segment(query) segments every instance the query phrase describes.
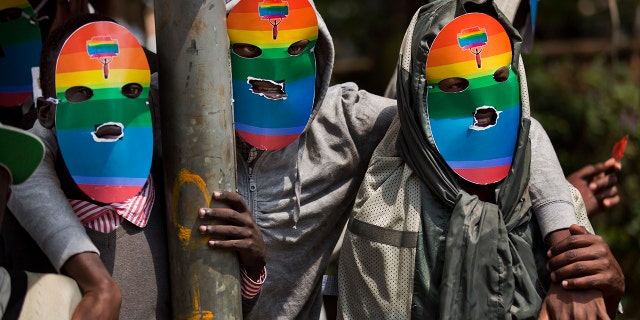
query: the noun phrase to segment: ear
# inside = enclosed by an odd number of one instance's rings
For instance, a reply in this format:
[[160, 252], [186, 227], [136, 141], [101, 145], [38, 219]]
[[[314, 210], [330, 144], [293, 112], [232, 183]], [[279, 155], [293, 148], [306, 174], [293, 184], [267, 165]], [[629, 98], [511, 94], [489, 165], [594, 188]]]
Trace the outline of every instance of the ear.
[[42, 126], [48, 129], [52, 129], [55, 124], [55, 117], [56, 105], [54, 102], [45, 100], [43, 97], [39, 97], [36, 104], [38, 120]]

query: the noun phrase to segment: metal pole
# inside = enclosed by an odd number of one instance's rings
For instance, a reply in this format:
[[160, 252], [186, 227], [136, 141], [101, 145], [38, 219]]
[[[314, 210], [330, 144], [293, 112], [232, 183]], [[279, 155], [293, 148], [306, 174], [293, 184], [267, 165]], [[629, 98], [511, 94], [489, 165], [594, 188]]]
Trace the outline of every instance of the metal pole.
[[239, 267], [236, 255], [209, 249], [206, 244], [208, 239], [199, 234], [198, 227], [202, 223], [197, 217], [198, 208], [211, 205], [211, 192], [216, 189], [236, 191], [236, 176], [233, 119], [231, 104], [231, 80], [226, 19], [225, 1], [220, 0], [154, 0], [159, 67], [162, 140], [167, 202], [167, 216], [173, 309], [173, 319], [242, 319], [242, 312], [239, 279]]

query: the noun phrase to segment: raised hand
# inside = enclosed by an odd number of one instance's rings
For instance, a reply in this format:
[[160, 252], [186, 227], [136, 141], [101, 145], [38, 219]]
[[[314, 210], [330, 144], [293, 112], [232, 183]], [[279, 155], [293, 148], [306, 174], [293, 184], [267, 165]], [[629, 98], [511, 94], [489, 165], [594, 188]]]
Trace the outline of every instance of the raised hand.
[[615, 172], [621, 170], [621, 163], [613, 158], [611, 158], [602, 163], [598, 163], [586, 166], [568, 176], [567, 179], [580, 193], [584, 201], [588, 216], [601, 212], [609, 208], [614, 206], [620, 202], [620, 198], [617, 185], [618, 181]]

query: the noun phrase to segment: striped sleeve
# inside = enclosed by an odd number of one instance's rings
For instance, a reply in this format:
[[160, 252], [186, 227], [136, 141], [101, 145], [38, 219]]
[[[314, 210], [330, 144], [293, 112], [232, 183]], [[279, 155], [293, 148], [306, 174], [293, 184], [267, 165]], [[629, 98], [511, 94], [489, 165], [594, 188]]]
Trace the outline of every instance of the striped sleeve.
[[241, 268], [241, 294], [243, 300], [250, 300], [257, 296], [260, 291], [263, 284], [266, 279], [267, 275], [266, 267], [263, 267], [262, 271], [258, 280], [259, 281], [255, 281], [249, 277], [245, 269]]

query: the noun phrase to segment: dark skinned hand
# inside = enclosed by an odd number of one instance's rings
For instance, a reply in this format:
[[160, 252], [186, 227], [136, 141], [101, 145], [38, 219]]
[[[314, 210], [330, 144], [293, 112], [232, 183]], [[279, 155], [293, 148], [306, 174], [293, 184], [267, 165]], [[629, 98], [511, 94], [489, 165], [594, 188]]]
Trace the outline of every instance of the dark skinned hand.
[[615, 172], [621, 170], [621, 163], [612, 158], [604, 162], [586, 166], [568, 176], [567, 179], [580, 193], [584, 201], [588, 217], [596, 213], [601, 212], [609, 208], [614, 206], [620, 202], [620, 198], [617, 186], [618, 180]]
[[607, 244], [601, 236], [589, 234], [582, 226], [572, 225], [569, 229], [571, 235], [552, 246], [548, 252], [549, 259], [548, 268], [551, 272], [551, 280], [557, 284], [561, 284], [562, 288], [573, 291], [580, 290], [599, 289], [603, 295], [608, 313], [611, 318], [615, 318], [618, 303], [621, 299], [625, 289], [624, 275], [618, 263]]
[[559, 284], [555, 283], [551, 285], [542, 304], [541, 310], [538, 316], [538, 320], [546, 320], [550, 319], [567, 320], [573, 319], [586, 320], [609, 319], [601, 291], [597, 290], [569, 290], [562, 288]]
[[211, 235], [214, 239], [209, 240], [208, 245], [214, 249], [234, 251], [238, 253], [240, 264], [247, 272], [250, 277], [255, 280], [259, 279], [260, 274], [266, 263], [266, 251], [264, 241], [260, 230], [256, 223], [252, 213], [243, 198], [237, 192], [217, 191], [213, 193], [213, 199], [227, 205], [229, 208], [201, 208], [198, 216], [202, 219], [215, 221], [217, 223], [202, 225], [199, 228], [200, 233], [204, 235]]
[[76, 307], [72, 316], [72, 320], [90, 319], [113, 320], [118, 320], [120, 311], [122, 298], [120, 289], [107, 270], [97, 254], [92, 252], [83, 252], [75, 255], [69, 258], [65, 263], [62, 268], [64, 272], [75, 280], [83, 291], [82, 299]]

